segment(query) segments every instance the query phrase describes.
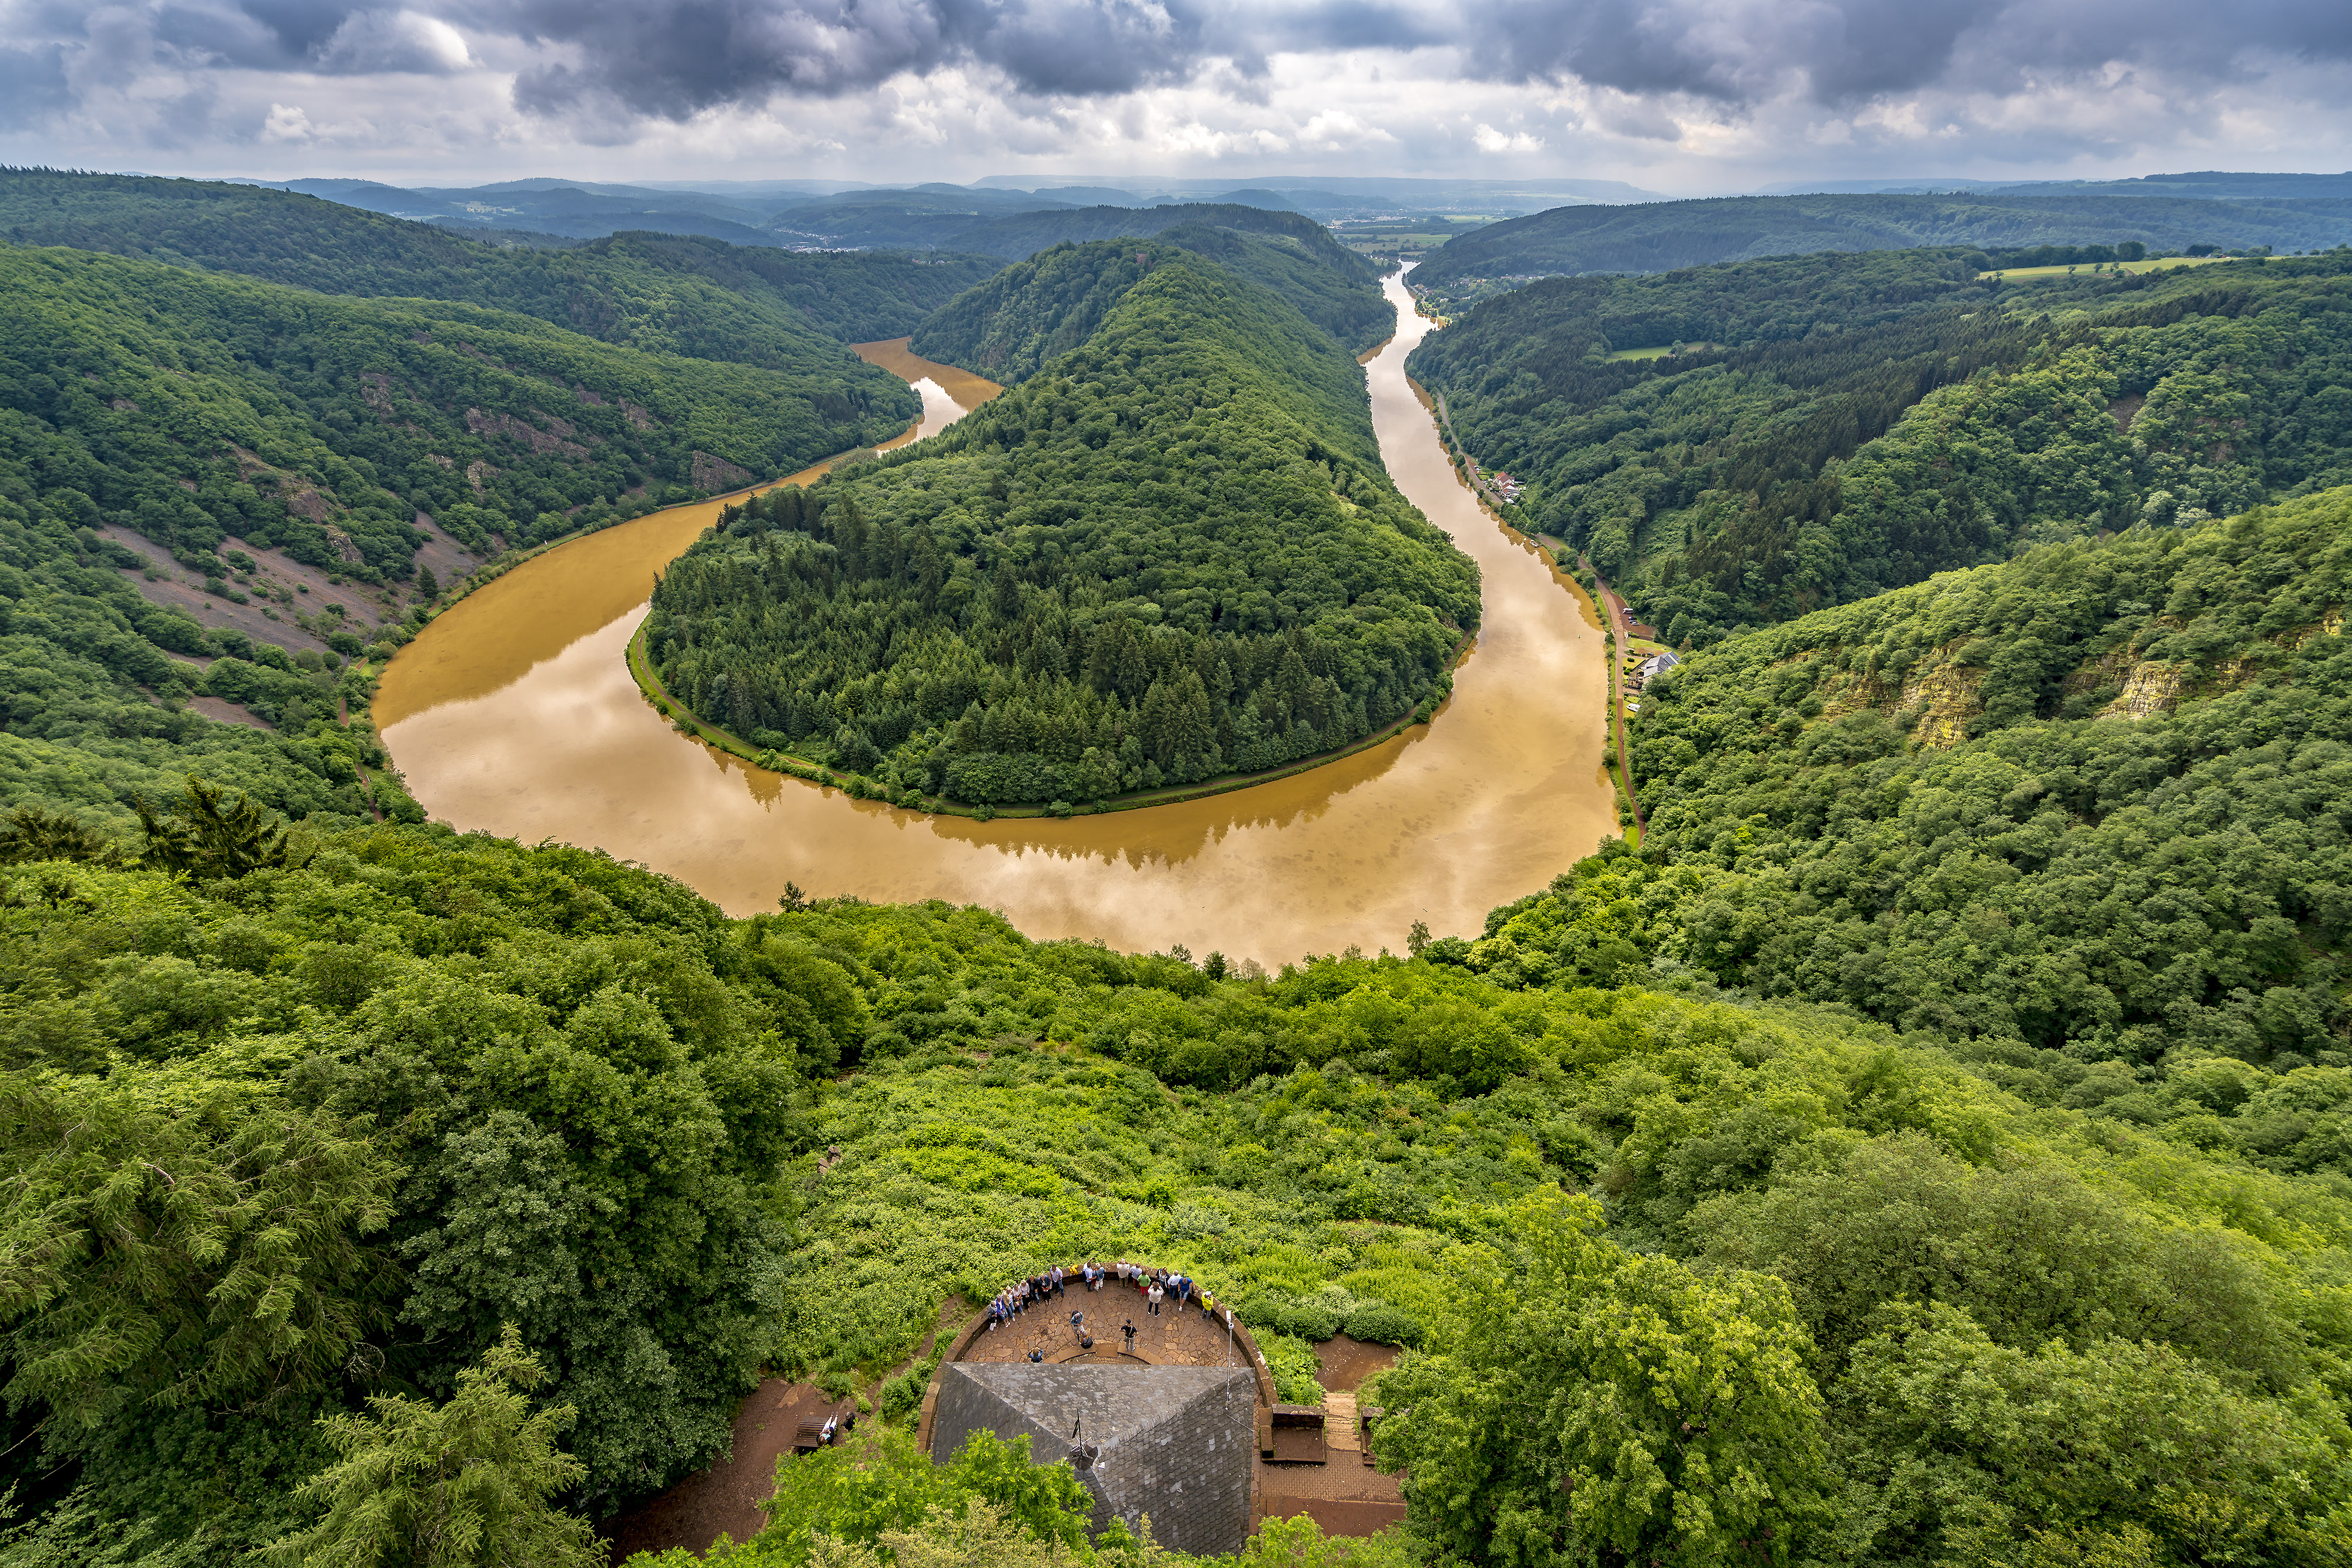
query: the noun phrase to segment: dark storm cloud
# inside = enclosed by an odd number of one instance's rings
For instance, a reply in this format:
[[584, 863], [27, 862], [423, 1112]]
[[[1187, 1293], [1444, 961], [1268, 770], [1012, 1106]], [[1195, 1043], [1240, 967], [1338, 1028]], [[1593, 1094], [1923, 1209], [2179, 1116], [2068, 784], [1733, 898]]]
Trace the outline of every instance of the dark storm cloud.
[[26, 47], [0, 47], [0, 128], [17, 129], [37, 124], [70, 104], [72, 96], [63, 66], [63, 50], [54, 44]]
[[591, 89], [610, 93], [640, 112], [677, 117], [723, 103], [761, 100], [777, 92], [827, 96], [866, 89], [896, 74], [971, 61], [999, 68], [1024, 91], [1090, 97], [1189, 78], [1213, 51], [1193, 0], [523, 0], [504, 9], [499, 20], [527, 37], [565, 46], [577, 64], [555, 63], [522, 73], [516, 95], [525, 108], [559, 108]]
[[1093, 96], [1190, 78], [1212, 60], [1234, 60], [1249, 75], [1270, 52], [1456, 46], [1472, 78], [1519, 81], [1578, 79], [1638, 95], [1685, 93], [1742, 105], [1796, 89], [1832, 105], [1938, 88], [2005, 93], [2123, 61], [2190, 78], [2221, 79], [2273, 68], [2281, 58], [2352, 59], [2352, 6], [2340, 0], [2264, 0], [2231, 7], [2202, 0], [1334, 0], [1252, 6], [1243, 0], [511, 0], [479, 22], [568, 47], [571, 62], [525, 73], [517, 93], [526, 107], [551, 108], [598, 89], [643, 111], [673, 115], [782, 93], [834, 95], [870, 87], [893, 74], [968, 61], [999, 68], [1025, 92]]
[[301, 70], [344, 76], [379, 72], [436, 72], [448, 68], [449, 59], [423, 35], [421, 18], [397, 6], [370, 6], [303, 0], [166, 0], [147, 9], [146, 34], [160, 60], [188, 68], [224, 66], [268, 71]]
[[2285, 62], [2352, 60], [2352, 4], [2338, 0], [381, 0], [363, 5], [346, 0], [15, 0], [16, 37], [0, 48], [0, 121], [38, 120], [68, 98], [76, 57], [141, 63], [190, 78], [214, 68], [350, 75], [460, 70], [469, 63], [453, 23], [517, 66], [515, 101], [525, 110], [555, 112], [589, 99], [667, 119], [783, 96], [820, 99], [859, 93], [898, 74], [969, 64], [1001, 72], [1019, 93], [1089, 98], [1187, 81], [1244, 98], [1265, 78], [1268, 55], [1367, 49], [1451, 48], [1472, 80], [1589, 83], [1644, 99], [1687, 93], [1737, 107], [1798, 94], [1834, 106], [1924, 91], [2045, 92], [2118, 61], [2161, 71], [2168, 91], [2263, 76]]
[[1465, 10], [1462, 37], [1475, 74], [1510, 80], [1580, 80], [1636, 94], [1676, 92], [1738, 103], [1772, 96], [1794, 80], [1825, 104], [1937, 89], [2004, 92], [2121, 62], [2216, 79], [2276, 65], [2281, 57], [2331, 61], [2352, 58], [2352, 6], [2336, 0], [2264, 0], [2247, 5], [2216, 6], [2204, 0], [2019, 0], [1990, 5], [1950, 0], [1815, 0], [1752, 4], [1728, 0], [1598, 0], [1570, 5], [1550, 0], [1496, 0]]

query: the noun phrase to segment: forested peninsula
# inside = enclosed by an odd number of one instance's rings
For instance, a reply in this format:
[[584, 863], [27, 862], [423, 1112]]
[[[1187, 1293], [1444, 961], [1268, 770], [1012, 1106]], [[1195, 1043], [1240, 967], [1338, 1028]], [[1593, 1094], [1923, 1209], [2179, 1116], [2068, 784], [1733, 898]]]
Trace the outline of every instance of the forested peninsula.
[[1477, 305], [1417, 350], [1410, 366], [1447, 404], [1470, 455], [1526, 482], [1517, 515], [1588, 556], [1671, 644], [1691, 645], [2053, 541], [2090, 537], [2139, 521], [2220, 516], [2352, 479], [2352, 250], [2135, 275], [2089, 261], [2059, 274], [1988, 277], [1984, 253], [1948, 249], [1780, 257], [1648, 277], [1551, 279]]
[[1475, 568], [1396, 493], [1381, 463], [1359, 368], [1346, 348], [1281, 298], [1174, 244], [1101, 242], [1046, 252], [945, 310], [918, 340], [976, 371], [1030, 378], [935, 438], [744, 504], [664, 575], [643, 635], [663, 685], [697, 714], [760, 747], [791, 751], [869, 779], [893, 800], [1078, 805], [1127, 792], [1261, 770], [1345, 746], [1435, 702], [1478, 607]]

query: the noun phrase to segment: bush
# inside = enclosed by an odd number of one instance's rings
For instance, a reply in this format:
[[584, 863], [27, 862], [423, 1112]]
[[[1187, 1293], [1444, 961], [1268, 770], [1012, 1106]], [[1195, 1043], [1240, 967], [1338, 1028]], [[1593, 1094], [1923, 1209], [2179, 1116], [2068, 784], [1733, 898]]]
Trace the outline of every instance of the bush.
[[1411, 1347], [1420, 1343], [1422, 1330], [1418, 1320], [1401, 1309], [1382, 1304], [1367, 1304], [1357, 1309], [1347, 1320], [1346, 1332], [1358, 1341]]
[[927, 1364], [919, 1364], [886, 1380], [881, 1388], [879, 1405], [884, 1419], [894, 1424], [904, 1422], [917, 1416], [932, 1368]]
[[1311, 1345], [1300, 1338], [1277, 1334], [1258, 1335], [1258, 1346], [1276, 1384], [1276, 1398], [1284, 1404], [1321, 1406], [1325, 1400], [1325, 1391], [1318, 1382], [1319, 1364]]
[[1277, 1325], [1283, 1333], [1311, 1342], [1328, 1341], [1340, 1332], [1344, 1321], [1339, 1312], [1319, 1303], [1301, 1301], [1292, 1303], [1279, 1310], [1276, 1315]]

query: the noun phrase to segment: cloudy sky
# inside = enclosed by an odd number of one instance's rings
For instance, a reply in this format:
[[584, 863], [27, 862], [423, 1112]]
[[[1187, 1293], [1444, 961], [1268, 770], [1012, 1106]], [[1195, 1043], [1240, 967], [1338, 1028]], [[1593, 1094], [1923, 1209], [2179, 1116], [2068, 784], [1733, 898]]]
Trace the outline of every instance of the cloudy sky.
[[2345, 0], [418, 0], [396, 8], [310, 0], [0, 0], [0, 162], [230, 176], [363, 175], [398, 183], [455, 184], [540, 173], [605, 180], [814, 177], [965, 181], [982, 175], [1375, 173], [1621, 179], [1676, 194], [1722, 193], [1783, 180], [1894, 176], [2095, 177], [2193, 169], [2352, 169], [2352, 4]]

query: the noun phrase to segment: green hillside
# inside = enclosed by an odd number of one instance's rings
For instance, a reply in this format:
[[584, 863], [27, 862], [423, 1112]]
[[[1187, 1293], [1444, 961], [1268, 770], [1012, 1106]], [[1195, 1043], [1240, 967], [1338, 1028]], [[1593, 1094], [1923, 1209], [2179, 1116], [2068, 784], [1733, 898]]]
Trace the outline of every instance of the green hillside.
[[[1902, 1029], [1978, 1044], [1986, 1061], [2077, 1105], [2116, 1099], [2116, 1114], [2149, 1124], [2216, 1110], [2167, 1091], [2163, 1069], [2185, 1057], [2222, 1056], [2284, 1072], [2317, 1061], [2346, 1076], [2345, 963], [2352, 916], [2338, 890], [2352, 874], [2336, 771], [2352, 735], [2352, 657], [2341, 632], [2352, 580], [2352, 487], [2189, 528], [2143, 525], [2105, 541], [2065, 543], [1731, 639], [1652, 684], [1635, 726], [1634, 771], [1649, 821], [1640, 856], [1590, 862], [1551, 892], [1496, 914], [1467, 962], [1521, 984], [1601, 983], [1654, 968], [1767, 996], [1833, 1003]], [[2316, 1123], [2271, 1120], [2268, 1101], [2195, 1135], [2297, 1171], [2334, 1156]]]
[[[289, 812], [415, 810], [385, 775], [373, 738], [332, 721], [365, 695], [335, 672], [377, 636], [368, 618], [396, 623], [413, 586], [421, 517], [487, 557], [742, 476], [779, 473], [903, 428], [905, 387], [889, 406], [861, 411], [862, 385], [846, 375], [812, 405], [804, 377], [614, 348], [528, 318], [427, 301], [366, 302], [84, 252], [0, 246], [0, 283], [12, 301], [0, 337], [0, 528], [6, 529], [5, 774], [8, 799], [93, 809], [111, 829], [127, 828], [134, 797], [172, 798], [188, 767]], [[309, 566], [349, 604], [286, 595], [258, 612], [288, 628], [278, 638], [227, 628], [229, 606], [252, 603], [257, 556]], [[211, 585], [208, 596], [178, 609], [142, 595], [155, 574], [127, 541], [139, 537]], [[220, 697], [267, 727], [215, 722], [184, 706], [193, 696]]]
[[911, 341], [913, 351], [1011, 385], [1025, 380], [1050, 361], [1087, 341], [1128, 289], [1156, 267], [1186, 253], [1211, 260], [1226, 272], [1276, 295], [1351, 352], [1362, 352], [1393, 331], [1394, 309], [1357, 268], [1342, 272], [1295, 250], [1262, 242], [1228, 229], [1192, 225], [1174, 227], [1154, 240], [1097, 241], [1049, 246], [955, 299], [923, 324]]
[[[1447, 400], [1456, 430], [1475, 457], [1528, 483], [1519, 506], [1528, 523], [1588, 554], [1672, 643], [1692, 644], [2051, 541], [2196, 511], [2215, 515], [2352, 479], [2352, 417], [2341, 404], [2352, 369], [2352, 254], [2143, 274], [1978, 279], [1969, 253], [1937, 250], [1778, 258], [1646, 277], [1550, 280], [1477, 306], [1417, 350], [1411, 369]], [[1626, 350], [1678, 348], [1670, 357], [1622, 358]]]
[[1413, 270], [1412, 282], [1424, 287], [1486, 279], [1611, 272], [1656, 272], [1776, 255], [1957, 246], [1998, 247], [2140, 242], [2155, 252], [2178, 252], [2196, 244], [2299, 251], [2352, 243], [2352, 199], [2236, 201], [2088, 193], [2059, 195], [1853, 195], [1748, 196], [1630, 204], [1563, 207], [1493, 224], [1451, 240]]
[[[0, 169], [0, 233], [17, 244], [103, 251], [343, 295], [434, 298], [521, 312], [612, 343], [838, 378], [838, 344], [904, 336], [938, 306], [986, 277], [999, 264], [976, 256], [800, 253], [677, 235], [626, 233], [559, 248], [497, 244], [309, 196], [232, 183]], [[869, 370], [870, 395], [878, 395], [887, 377]]]
[[1230, 204], [1185, 204], [1147, 208], [1104, 206], [1024, 213], [992, 220], [957, 235], [956, 243], [963, 247], [1019, 259], [1055, 245], [1132, 237], [1165, 236], [1170, 230], [1192, 226], [1218, 229], [1266, 239], [1352, 279], [1370, 284], [1381, 276], [1380, 269], [1334, 238], [1328, 228], [1300, 214]]
[[656, 591], [646, 637], [664, 683], [695, 712], [761, 747], [795, 747], [901, 794], [945, 795], [964, 802], [1077, 801], [1267, 768], [1349, 743], [1433, 700], [1478, 606], [1475, 569], [1389, 485], [1353, 358], [1284, 301], [1183, 252], [1138, 252], [1099, 245], [1049, 256], [984, 297], [1016, 368], [1057, 346], [1052, 324], [1067, 310], [1102, 312], [1082, 343], [937, 438], [749, 505], [672, 566]]

